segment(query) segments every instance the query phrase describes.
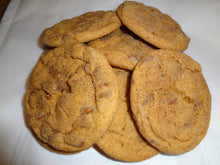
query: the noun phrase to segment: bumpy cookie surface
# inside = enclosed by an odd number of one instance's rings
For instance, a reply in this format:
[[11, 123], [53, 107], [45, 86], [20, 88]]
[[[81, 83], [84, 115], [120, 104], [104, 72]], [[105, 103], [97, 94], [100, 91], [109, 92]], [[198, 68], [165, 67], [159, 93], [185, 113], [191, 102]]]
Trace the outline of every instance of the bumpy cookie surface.
[[154, 45], [159, 48], [162, 48], [176, 50], [185, 50], [188, 46], [188, 44], [190, 40], [182, 30], [179, 24], [169, 16], [166, 14], [161, 13], [159, 10], [153, 7], [146, 6], [143, 4], [138, 2], [130, 1], [125, 1], [124, 3], [120, 5], [117, 11], [118, 15], [122, 21], [125, 26], [126, 26], [140, 37], [153, 45]]
[[124, 30], [118, 29], [110, 34], [94, 41], [90, 42], [89, 45], [94, 48], [97, 49], [103, 53], [111, 65], [117, 67], [129, 70], [133, 70], [134, 67], [140, 59], [142, 57], [149, 53], [149, 52], [154, 50], [155, 49], [151, 47], [145, 43], [135, 38], [130, 34]]
[[133, 120], [130, 108], [129, 100], [129, 96], [130, 72], [124, 70], [118, 69], [113, 69], [116, 74], [117, 80], [119, 83], [119, 91], [120, 95], [119, 102], [119, 106], [117, 112], [113, 121], [109, 128], [106, 132], [104, 136], [96, 143], [105, 153], [115, 159], [128, 162], [139, 161], [147, 159], [157, 154], [158, 151], [146, 142], [142, 138], [139, 133]]
[[81, 42], [79, 43], [86, 42], [99, 38], [109, 33], [110, 33], [118, 28], [121, 24], [121, 23], [115, 12], [111, 11], [98, 11], [94, 12], [89, 12], [71, 19], [64, 20], [56, 24], [52, 27], [45, 29], [42, 34], [40, 38], [42, 42], [43, 43], [51, 47], [56, 47], [63, 44], [70, 43]]
[[104, 132], [110, 124], [117, 108], [118, 102], [118, 87], [115, 75], [111, 67], [103, 55], [92, 48], [82, 44], [77, 44], [73, 45], [64, 45], [49, 51], [45, 51], [42, 55], [30, 76], [28, 87], [25, 98], [25, 110], [27, 121], [32, 129], [39, 139], [48, 144], [57, 150], [69, 152], [82, 151], [80, 150], [86, 149], [92, 145], [102, 136]]
[[190, 57], [178, 51], [164, 50], [160, 49], [152, 52], [147, 56], [141, 59], [134, 69], [131, 81], [131, 88], [130, 92], [131, 106], [134, 116], [141, 134], [154, 146], [161, 151], [168, 154], [180, 154], [191, 150], [199, 144], [206, 134], [209, 125], [211, 106], [211, 96], [205, 80], [202, 74], [200, 65]]

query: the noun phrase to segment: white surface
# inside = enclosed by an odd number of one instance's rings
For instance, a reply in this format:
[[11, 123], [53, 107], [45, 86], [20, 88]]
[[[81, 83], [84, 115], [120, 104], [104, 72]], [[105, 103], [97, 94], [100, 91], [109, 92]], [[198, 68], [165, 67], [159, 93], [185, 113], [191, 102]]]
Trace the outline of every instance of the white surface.
[[[93, 148], [74, 155], [62, 155], [51, 153], [38, 144], [26, 127], [24, 123], [22, 101], [25, 90], [25, 84], [30, 73], [37, 61], [43, 50], [39, 46], [37, 40], [43, 29], [52, 25], [61, 20], [82, 14], [89, 11], [102, 10], [114, 10], [123, 0], [12, 0], [0, 25], [0, 164], [3, 165], [67, 165], [78, 164], [82, 165], [89, 164], [108, 165], [127, 164], [120, 162], [111, 160], [102, 155]], [[187, 164], [200, 165], [216, 165], [220, 163], [220, 67], [220, 0], [155, 0], [142, 1], [147, 5], [153, 6], [168, 14], [176, 20], [191, 39], [189, 47], [185, 52], [201, 64], [204, 76], [206, 79], [212, 95], [212, 109], [210, 126], [206, 136], [197, 148], [187, 153], [177, 156], [158, 155], [148, 160], [131, 164], [146, 165], [161, 165]]]

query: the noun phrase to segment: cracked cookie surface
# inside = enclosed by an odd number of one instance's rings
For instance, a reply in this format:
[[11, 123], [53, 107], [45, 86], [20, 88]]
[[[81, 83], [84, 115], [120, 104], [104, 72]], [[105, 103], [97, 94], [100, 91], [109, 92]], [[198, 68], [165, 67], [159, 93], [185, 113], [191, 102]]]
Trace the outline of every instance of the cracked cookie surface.
[[123, 24], [140, 37], [151, 44], [159, 48], [162, 48], [176, 50], [181, 50], [181, 51], [185, 50], [188, 46], [190, 40], [182, 30], [179, 24], [168, 15], [163, 13], [157, 9], [153, 7], [147, 6], [141, 3], [132, 1], [125, 1], [124, 3], [120, 5], [117, 11], [118, 15], [123, 23]]
[[150, 158], [159, 153], [156, 149], [152, 147], [149, 143], [145, 141], [139, 133], [137, 129], [136, 125], [133, 119], [131, 109], [130, 111], [129, 97], [130, 79], [131, 73], [125, 70], [113, 68], [119, 85], [119, 105], [114, 119], [112, 123], [108, 129], [103, 137], [96, 142], [97, 146], [104, 152], [108, 155], [115, 159], [128, 162], [141, 161]]
[[131, 106], [136, 122], [141, 133], [150, 143], [162, 152], [169, 154], [180, 154], [191, 150], [197, 146], [206, 134], [209, 125], [211, 106], [211, 96], [205, 80], [202, 74], [200, 65], [190, 57], [178, 51], [164, 50], [160, 49], [149, 53], [149, 55], [142, 58], [135, 68], [132, 75], [130, 96], [131, 100]]
[[121, 24], [120, 20], [119, 19], [114, 11], [98, 11], [94, 12], [89, 12], [71, 19], [67, 19], [60, 22], [51, 27], [44, 30], [40, 37], [41, 42], [44, 44], [51, 47], [56, 47], [63, 44], [80, 42], [81, 43], [90, 41], [98, 38], [110, 33], [118, 28]]
[[89, 43], [90, 46], [102, 52], [112, 66], [118, 67], [123, 69], [132, 70], [139, 60], [144, 56], [155, 49], [143, 42], [135, 36], [127, 31], [123, 29], [119, 29], [103, 37]]
[[86, 149], [90, 147], [102, 136], [104, 132], [110, 124], [117, 108], [118, 102], [118, 87], [115, 75], [111, 67], [103, 55], [92, 48], [82, 44], [75, 44], [73, 45], [64, 45], [49, 51], [45, 51], [41, 56], [38, 62], [32, 72], [28, 84], [28, 88], [25, 97], [25, 110], [27, 123], [40, 140], [57, 150], [65, 152], [74, 152]]

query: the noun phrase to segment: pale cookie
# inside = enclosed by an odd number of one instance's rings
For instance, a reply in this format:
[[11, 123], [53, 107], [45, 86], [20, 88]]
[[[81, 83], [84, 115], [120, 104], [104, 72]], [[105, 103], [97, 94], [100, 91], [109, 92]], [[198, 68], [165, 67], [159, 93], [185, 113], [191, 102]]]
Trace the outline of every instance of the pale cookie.
[[40, 38], [43, 44], [47, 45], [51, 47], [56, 47], [63, 44], [80, 42], [81, 43], [90, 41], [98, 38], [110, 33], [118, 28], [121, 24], [120, 20], [119, 19], [114, 11], [98, 11], [94, 12], [89, 12], [71, 19], [64, 20], [56, 24], [52, 27], [45, 29], [42, 34]]
[[116, 112], [118, 104], [118, 87], [115, 75], [111, 67], [103, 55], [92, 48], [82, 44], [77, 44], [73, 45], [64, 45], [49, 51], [43, 53], [30, 76], [28, 87], [25, 97], [25, 111], [27, 118], [27, 122], [39, 139], [56, 149], [65, 152], [74, 152], [86, 149], [92, 146], [103, 134], [110, 124]]
[[124, 3], [120, 5], [117, 11], [118, 15], [125, 26], [126, 26], [132, 31], [140, 37], [151, 44], [159, 48], [162, 48], [176, 50], [180, 50], [182, 51], [186, 49], [190, 40], [182, 30], [179, 24], [169, 16], [166, 14], [164, 14], [157, 9], [153, 7], [146, 6], [143, 4], [138, 2], [130, 1], [125, 1]]
[[168, 154], [180, 154], [191, 150], [197, 146], [206, 134], [209, 125], [211, 106], [211, 96], [205, 80], [202, 74], [200, 65], [187, 55], [178, 51], [164, 50], [160, 49], [152, 52], [147, 56], [141, 59], [134, 69], [131, 81], [130, 97], [131, 101], [131, 106], [136, 122], [141, 133], [151, 144], [161, 151]]
[[118, 29], [110, 34], [94, 41], [90, 42], [89, 45], [94, 48], [97, 49], [102, 52], [102, 53], [107, 59], [111, 65], [117, 67], [129, 70], [133, 70], [134, 67], [141, 58], [147, 54], [155, 49], [143, 42], [135, 38], [130, 34], [129, 33], [124, 31], [125, 30]]
[[124, 70], [118, 69], [114, 69], [117, 79], [119, 86], [119, 91], [120, 95], [119, 102], [119, 106], [117, 112], [113, 121], [109, 128], [106, 132], [104, 136], [96, 143], [99, 148], [105, 153], [111, 157], [115, 159], [128, 162], [141, 161], [152, 157], [159, 152], [149, 144], [149, 143], [142, 139], [141, 135], [139, 133], [133, 120], [129, 102], [129, 92], [130, 76], [130, 72]]

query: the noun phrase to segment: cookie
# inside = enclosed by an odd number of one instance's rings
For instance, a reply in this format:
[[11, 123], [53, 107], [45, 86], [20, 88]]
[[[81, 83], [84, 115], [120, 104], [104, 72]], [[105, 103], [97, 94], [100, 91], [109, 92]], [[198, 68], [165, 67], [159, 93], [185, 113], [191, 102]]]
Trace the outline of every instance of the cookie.
[[103, 134], [110, 124], [116, 112], [118, 104], [118, 87], [115, 75], [111, 67], [103, 55], [92, 48], [82, 44], [76, 44], [72, 45], [64, 45], [48, 51], [44, 52], [30, 75], [27, 91], [25, 95], [25, 111], [27, 123], [39, 139], [43, 142], [49, 145], [55, 149], [64, 152], [77, 152], [91, 147]]
[[114, 11], [97, 11], [95, 12], [89, 12], [71, 19], [67, 19], [60, 22], [51, 27], [44, 30], [40, 38], [40, 40], [44, 44], [51, 47], [56, 47], [63, 44], [80, 42], [81, 43], [90, 41], [98, 38], [110, 33], [118, 28], [121, 24], [121, 23], [119, 19]]
[[207, 85], [202, 73], [200, 65], [190, 57], [185, 54], [178, 51], [166, 50], [161, 49], [152, 52], [147, 56], [143, 57], [136, 66], [132, 74], [130, 94], [131, 106], [135, 120], [142, 135], [151, 144], [164, 153], [169, 154], [179, 154], [187, 152], [196, 147], [205, 136], [209, 125], [211, 106], [211, 96]]
[[111, 157], [117, 160], [128, 162], [141, 161], [152, 157], [158, 153], [158, 151], [142, 138], [138, 131], [134, 122], [130, 108], [129, 101], [129, 91], [130, 77], [131, 73], [127, 71], [119, 69], [113, 69], [116, 74], [117, 80], [119, 82], [119, 91], [120, 95], [119, 100], [119, 106], [117, 112], [113, 121], [109, 128], [106, 132], [104, 136], [96, 143], [99, 148], [105, 153]]
[[146, 41], [155, 46], [159, 48], [162, 48], [176, 50], [181, 50], [181, 51], [185, 50], [188, 46], [190, 40], [182, 30], [179, 24], [169, 16], [168, 15], [163, 13], [157, 9], [153, 7], [147, 6], [141, 3], [133, 1], [125, 1], [124, 3], [120, 5], [117, 11], [118, 15], [125, 26], [126, 26], [137, 35]]
[[96, 49], [97, 49], [103, 53], [111, 65], [117, 67], [124, 69], [131, 70], [133, 70], [134, 67], [140, 59], [140, 58], [144, 56], [155, 49], [143, 42], [139, 39], [136, 36], [136, 38], [124, 30], [120, 29], [118, 29], [110, 34], [89, 43], [90, 46]]

